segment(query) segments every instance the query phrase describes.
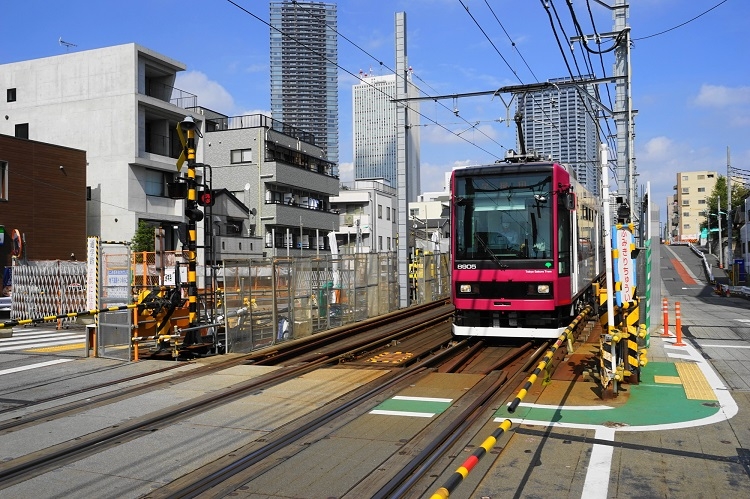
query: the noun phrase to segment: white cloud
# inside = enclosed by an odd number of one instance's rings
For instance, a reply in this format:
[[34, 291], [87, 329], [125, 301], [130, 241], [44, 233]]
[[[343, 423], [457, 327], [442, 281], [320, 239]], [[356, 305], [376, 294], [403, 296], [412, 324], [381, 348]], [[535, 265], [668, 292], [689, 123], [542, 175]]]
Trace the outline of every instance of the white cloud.
[[420, 174], [421, 192], [439, 192], [446, 191], [448, 187], [446, 178], [446, 174], [450, 172], [455, 168], [472, 165], [476, 165], [477, 161], [467, 160], [456, 160], [451, 163], [445, 164], [433, 164], [423, 161], [420, 165]]
[[177, 76], [175, 86], [181, 89], [194, 94], [198, 96], [198, 105], [221, 113], [232, 115], [234, 114], [234, 100], [230, 94], [223, 86], [216, 82], [208, 79], [206, 75], [199, 71], [180, 72]]
[[698, 95], [695, 100], [696, 105], [707, 107], [727, 107], [741, 105], [750, 104], [750, 86], [738, 87], [731, 87], [703, 84]]
[[675, 153], [673, 141], [667, 137], [659, 136], [660, 137], [655, 137], [647, 141], [643, 147], [643, 151], [639, 157], [639, 159], [646, 161], [657, 161], [667, 159], [671, 157]]
[[343, 162], [339, 164], [339, 177], [341, 182], [354, 182], [354, 171], [353, 162]]

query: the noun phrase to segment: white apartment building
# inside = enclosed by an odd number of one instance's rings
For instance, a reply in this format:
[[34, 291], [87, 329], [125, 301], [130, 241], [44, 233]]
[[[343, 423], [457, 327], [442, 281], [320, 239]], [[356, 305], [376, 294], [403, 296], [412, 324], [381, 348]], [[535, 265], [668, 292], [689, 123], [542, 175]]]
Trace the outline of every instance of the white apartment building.
[[387, 252], [396, 251], [398, 230], [397, 223], [397, 212], [398, 194], [396, 189], [390, 186], [382, 179], [370, 179], [368, 180], [356, 180], [352, 183], [344, 183], [338, 195], [330, 198], [331, 208], [339, 212], [339, 227], [336, 233], [338, 252], [342, 254]]
[[[184, 220], [184, 201], [167, 198], [167, 185], [177, 174], [175, 158], [179, 156], [182, 147], [175, 126], [190, 114], [202, 128], [202, 116], [186, 110], [197, 106], [197, 97], [174, 87], [176, 74], [186, 69], [186, 65], [134, 43], [64, 54], [49, 57], [0, 65], [0, 108], [0, 133], [83, 150], [87, 153], [87, 191], [79, 194], [87, 197], [87, 234], [111, 241], [131, 241], [140, 219], [165, 228], [167, 250], [177, 247], [174, 225]], [[201, 147], [198, 147], [196, 161], [202, 162]]]
[[[398, 186], [397, 155], [397, 103], [391, 101], [396, 98], [396, 75], [372, 76], [360, 74], [360, 82], [352, 86], [353, 112], [353, 157], [355, 179], [364, 179], [383, 178], [392, 186]], [[420, 150], [419, 101], [408, 101], [406, 139], [408, 188], [407, 201], [415, 201], [420, 191]], [[411, 72], [407, 72], [408, 86], [407, 97], [418, 97], [418, 88], [411, 83]]]

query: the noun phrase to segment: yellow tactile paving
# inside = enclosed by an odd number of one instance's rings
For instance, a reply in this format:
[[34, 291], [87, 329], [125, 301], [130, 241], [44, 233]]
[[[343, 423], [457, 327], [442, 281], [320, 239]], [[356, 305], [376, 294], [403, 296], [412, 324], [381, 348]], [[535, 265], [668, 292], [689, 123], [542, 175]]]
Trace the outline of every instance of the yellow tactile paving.
[[25, 350], [25, 352], [39, 353], [45, 353], [63, 351], [85, 348], [85, 343], [78, 344], [62, 345], [57, 346], [45, 347], [36, 348]]
[[655, 375], [653, 380], [657, 383], [668, 384], [682, 384], [682, 381], [679, 376], [673, 376]]
[[685, 390], [687, 398], [694, 400], [717, 400], [716, 396], [698, 365], [693, 363], [676, 363], [675, 365]]

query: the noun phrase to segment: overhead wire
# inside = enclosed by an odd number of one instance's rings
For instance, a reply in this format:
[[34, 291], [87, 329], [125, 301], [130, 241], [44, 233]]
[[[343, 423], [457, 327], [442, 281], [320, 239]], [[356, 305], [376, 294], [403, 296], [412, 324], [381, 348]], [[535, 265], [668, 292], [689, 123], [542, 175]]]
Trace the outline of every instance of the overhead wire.
[[[335, 28], [327, 24], [325, 25], [353, 46], [377, 62], [382, 67], [386, 69], [391, 73], [396, 75], [397, 78], [405, 79], [403, 76], [398, 74], [396, 70], [391, 68], [379, 59], [350, 39], [341, 33]], [[435, 102], [447, 110], [464, 120], [464, 124], [470, 124], [472, 123], [463, 117], [457, 114], [447, 106], [440, 102], [436, 98]], [[507, 150], [507, 148], [479, 129], [478, 131], [483, 135], [495, 143], [502, 148]], [[418, 85], [414, 85], [418, 90], [421, 93], [428, 97], [434, 97], [421, 89]], [[424, 82], [424, 79], [418, 77], [419, 80]], [[433, 91], [437, 92], [434, 88], [430, 87]]]
[[680, 24], [672, 27], [663, 31], [642, 37], [634, 38], [633, 41], [638, 41], [647, 39], [662, 35], [671, 31], [675, 30], [688, 24], [694, 21], [715, 9], [727, 2], [729, 0], [723, 0], [715, 5], [698, 15]]
[[[228, 2], [265, 25], [272, 29], [310, 51], [310, 53], [315, 55], [335, 66], [349, 75], [362, 81], [359, 76], [330, 59], [326, 54], [317, 51], [308, 45], [302, 42], [295, 37], [289, 34], [284, 32], [242, 6], [233, 0], [226, 0]], [[404, 103], [404, 106], [425, 119], [444, 129], [447, 132], [455, 136], [481, 150], [491, 156], [500, 159], [500, 157], [477, 144], [472, 142], [466, 138], [443, 126], [439, 123], [417, 110]], [[363, 81], [375, 90], [391, 98], [386, 92], [376, 86]], [[501, 148], [506, 148], [500, 144]]]

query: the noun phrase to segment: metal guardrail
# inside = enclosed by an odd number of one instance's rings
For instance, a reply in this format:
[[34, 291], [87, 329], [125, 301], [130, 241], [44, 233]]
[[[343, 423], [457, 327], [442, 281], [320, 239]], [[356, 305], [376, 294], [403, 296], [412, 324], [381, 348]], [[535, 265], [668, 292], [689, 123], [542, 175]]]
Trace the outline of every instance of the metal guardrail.
[[709, 282], [712, 284], [715, 284], [715, 279], [712, 272], [710, 264], [706, 258], [705, 254], [697, 248], [691, 243], [688, 243], [689, 248], [697, 255], [701, 257], [705, 273]]

